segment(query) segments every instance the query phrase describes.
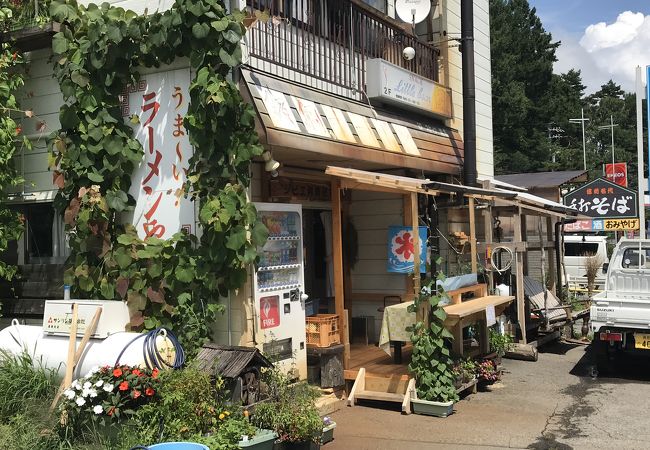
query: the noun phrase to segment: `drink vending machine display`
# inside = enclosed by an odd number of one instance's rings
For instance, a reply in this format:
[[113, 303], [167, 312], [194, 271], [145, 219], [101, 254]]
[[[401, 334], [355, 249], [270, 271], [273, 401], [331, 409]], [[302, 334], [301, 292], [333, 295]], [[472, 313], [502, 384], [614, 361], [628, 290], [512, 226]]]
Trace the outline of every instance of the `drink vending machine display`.
[[259, 217], [269, 231], [269, 237], [265, 245], [259, 250], [260, 260], [255, 270], [254, 277], [255, 334], [257, 346], [281, 368], [286, 371], [295, 370], [300, 379], [305, 379], [307, 374], [305, 319], [305, 301], [307, 297], [304, 292], [302, 217], [302, 205], [267, 203], [255, 203]]

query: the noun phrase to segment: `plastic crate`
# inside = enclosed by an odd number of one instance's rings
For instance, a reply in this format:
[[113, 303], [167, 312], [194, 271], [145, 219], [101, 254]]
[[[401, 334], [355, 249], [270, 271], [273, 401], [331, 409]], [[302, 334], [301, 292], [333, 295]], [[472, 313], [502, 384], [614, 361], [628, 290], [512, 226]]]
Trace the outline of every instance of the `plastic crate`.
[[339, 314], [318, 314], [315, 316], [306, 318], [306, 325], [307, 347], [328, 347], [334, 344], [339, 344], [341, 341], [338, 323]]

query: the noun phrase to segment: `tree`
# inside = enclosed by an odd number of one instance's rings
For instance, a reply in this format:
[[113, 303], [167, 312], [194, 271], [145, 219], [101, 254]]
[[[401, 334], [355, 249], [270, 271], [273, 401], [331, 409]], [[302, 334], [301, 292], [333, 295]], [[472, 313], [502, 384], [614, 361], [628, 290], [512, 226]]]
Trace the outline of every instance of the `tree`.
[[545, 31], [535, 9], [530, 7], [527, 0], [490, 0], [490, 21], [491, 43], [493, 110], [493, 126], [496, 170], [501, 173], [534, 171], [542, 168], [544, 162], [550, 160], [550, 145], [547, 133], [550, 116], [545, 108], [553, 82], [552, 67], [556, 60], [555, 51], [560, 42], [552, 42], [552, 35]]

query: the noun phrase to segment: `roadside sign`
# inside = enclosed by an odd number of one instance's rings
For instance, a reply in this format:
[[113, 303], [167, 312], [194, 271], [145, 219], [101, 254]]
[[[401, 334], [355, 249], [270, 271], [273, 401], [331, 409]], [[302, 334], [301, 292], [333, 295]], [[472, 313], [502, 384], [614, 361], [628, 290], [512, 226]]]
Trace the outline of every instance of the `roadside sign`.
[[629, 219], [638, 218], [638, 209], [637, 194], [633, 191], [613, 183], [603, 178], [599, 178], [580, 187], [565, 195], [563, 199], [565, 205], [579, 212], [584, 215], [597, 219]]
[[620, 186], [626, 187], [628, 186], [627, 171], [627, 163], [617, 163], [611, 164], [605, 164], [605, 175], [606, 179]]

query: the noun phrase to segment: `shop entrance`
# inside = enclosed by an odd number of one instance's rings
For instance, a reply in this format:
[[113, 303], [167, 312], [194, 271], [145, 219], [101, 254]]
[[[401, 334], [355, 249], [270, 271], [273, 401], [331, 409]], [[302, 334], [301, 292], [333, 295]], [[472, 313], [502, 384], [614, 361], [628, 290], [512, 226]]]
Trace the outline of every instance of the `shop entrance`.
[[334, 295], [332, 281], [332, 246], [331, 211], [322, 209], [303, 209], [304, 267], [305, 291], [309, 296], [306, 306], [306, 315], [310, 316], [320, 313], [333, 313], [334, 309], [333, 299]]

